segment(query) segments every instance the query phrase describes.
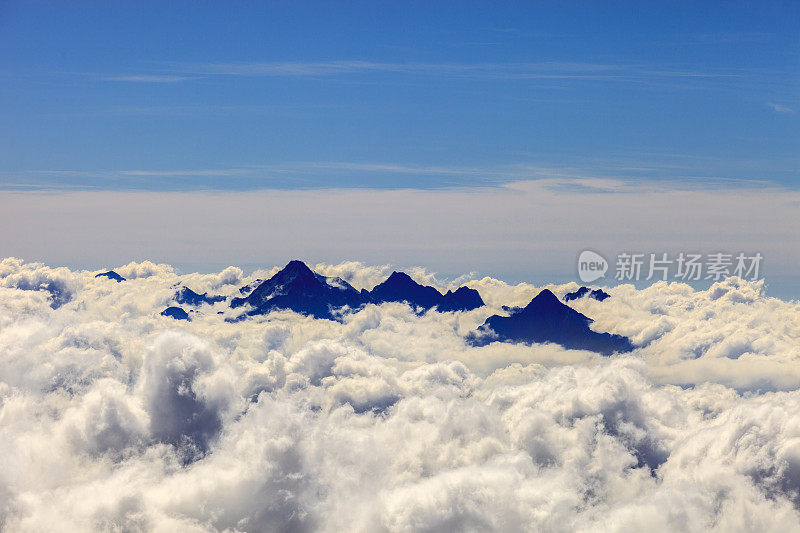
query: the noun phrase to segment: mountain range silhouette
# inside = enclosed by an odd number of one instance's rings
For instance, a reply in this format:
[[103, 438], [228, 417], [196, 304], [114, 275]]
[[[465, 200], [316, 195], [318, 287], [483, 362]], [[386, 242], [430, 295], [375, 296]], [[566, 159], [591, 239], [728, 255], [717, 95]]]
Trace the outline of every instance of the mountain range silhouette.
[[[241, 308], [242, 312], [235, 321], [251, 316], [262, 315], [278, 310], [289, 310], [320, 319], [340, 320], [342, 315], [348, 311], [356, 311], [368, 304], [380, 304], [388, 302], [405, 302], [419, 314], [435, 309], [440, 312], [471, 311], [485, 305], [478, 291], [465, 286], [443, 294], [434, 287], [422, 285], [405, 273], [395, 271], [387, 279], [370, 290], [358, 290], [340, 277], [328, 277], [315, 273], [303, 261], [293, 260], [267, 280], [258, 280], [238, 290], [243, 296], [230, 299], [230, 308]], [[535, 343], [556, 343], [568, 349], [590, 350], [604, 355], [630, 351], [635, 347], [627, 337], [614, 334], [597, 332], [590, 328], [591, 319], [561, 302], [550, 290], [544, 289], [523, 308], [502, 306], [507, 315], [491, 315], [478, 329], [467, 336], [466, 341], [473, 346], [483, 346], [496, 342]], [[197, 293], [185, 286], [176, 292], [174, 299], [178, 304], [195, 306], [223, 301], [225, 297]], [[582, 288], [565, 296], [566, 302], [588, 296], [602, 301], [610, 296], [605, 291]], [[171, 306], [160, 314], [180, 320], [189, 320], [189, 314], [181, 307]]]
[[[369, 291], [356, 289], [340, 277], [328, 277], [315, 273], [301, 261], [293, 260], [272, 277], [256, 286], [247, 296], [232, 298], [231, 308], [249, 305], [246, 315], [250, 316], [264, 314], [277, 309], [287, 309], [319, 318], [334, 319], [340, 309], [347, 308], [354, 310], [370, 303], [379, 304], [387, 302], [406, 302], [414, 309], [422, 312], [435, 308], [441, 312], [458, 311], [468, 311], [485, 305], [478, 292], [465, 286], [443, 294], [433, 287], [421, 285], [403, 272], [394, 272], [386, 280]], [[247, 293], [250, 287], [243, 287], [242, 293]]]

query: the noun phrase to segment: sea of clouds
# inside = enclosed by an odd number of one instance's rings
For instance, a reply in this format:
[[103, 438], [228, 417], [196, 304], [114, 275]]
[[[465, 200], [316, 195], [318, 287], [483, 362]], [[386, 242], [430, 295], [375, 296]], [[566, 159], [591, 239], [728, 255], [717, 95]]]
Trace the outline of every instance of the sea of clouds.
[[[638, 348], [625, 356], [605, 357], [552, 345], [467, 345], [463, 338], [503, 305], [524, 305], [543, 288], [527, 284], [511, 285], [492, 278], [441, 281], [422, 269], [408, 270], [415, 279], [443, 289], [464, 283], [479, 290], [488, 306], [469, 312], [415, 314], [406, 304], [371, 305], [336, 322], [281, 312], [236, 322], [225, 303], [198, 307], [187, 323], [159, 315], [180, 285], [211, 294], [238, 295], [238, 288], [277, 269], [246, 275], [234, 266], [214, 274], [180, 274], [167, 264], [133, 263], [114, 269], [128, 280], [120, 284], [92, 273], [10, 259], [0, 260], [0, 529], [11, 531], [643, 531], [800, 531], [800, 304], [767, 297], [763, 283], [728, 279], [700, 291], [683, 284], [659, 282], [641, 291], [627, 284], [607, 289], [613, 297], [603, 302], [583, 298], [570, 305], [593, 319], [595, 329], [629, 336]], [[358, 288], [371, 288], [392, 272], [388, 266], [309, 265], [321, 274], [341, 276]], [[560, 297], [578, 285], [547, 286]]]

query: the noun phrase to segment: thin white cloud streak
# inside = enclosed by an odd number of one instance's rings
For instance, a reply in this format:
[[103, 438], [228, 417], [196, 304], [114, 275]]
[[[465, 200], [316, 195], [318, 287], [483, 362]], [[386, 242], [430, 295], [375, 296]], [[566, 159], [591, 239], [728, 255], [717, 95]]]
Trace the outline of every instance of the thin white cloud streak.
[[398, 63], [342, 60], [325, 62], [261, 62], [176, 64], [172, 66], [177, 70], [195, 73], [235, 76], [325, 76], [366, 72], [413, 73], [490, 76], [514, 74], [525, 76], [530, 75], [575, 76], [612, 71], [620, 68], [616, 65], [547, 62], [543, 63], [499, 64], [417, 63]]
[[[411, 174], [435, 174], [476, 175], [492, 173], [503, 173], [498, 168], [493, 171], [464, 167], [432, 166], [420, 166], [385, 163], [329, 162], [321, 162], [317, 163], [299, 163], [294, 168], [303, 169], [344, 170], [363, 172], [381, 172]], [[268, 169], [272, 167], [264, 167]]]
[[167, 75], [122, 75], [118, 76], [112, 76], [104, 78], [106, 81], [138, 83], [175, 83], [197, 79], [196, 77], [189, 76]]
[[169, 74], [143, 74], [114, 76], [110, 78], [119, 81], [157, 81], [161, 78], [189, 79], [200, 76], [277, 77], [325, 77], [367, 74], [427, 75], [466, 78], [536, 80], [579, 80], [617, 82], [644, 82], [655, 79], [683, 79], [730, 80], [747, 77], [741, 71], [721, 72], [683, 70], [669, 66], [661, 67], [643, 64], [624, 64], [567, 62], [553, 61], [521, 63], [403, 63], [351, 60], [331, 61], [218, 62], [198, 63], [172, 63], [167, 65]]
[[785, 105], [775, 103], [771, 102], [767, 102], [766, 105], [771, 109], [777, 113], [783, 114], [787, 114], [791, 115], [796, 114], [796, 110], [793, 109]]
[[406, 265], [423, 264], [436, 270], [453, 273], [468, 270], [505, 273], [517, 277], [568, 275], [574, 271], [576, 254], [589, 247], [611, 255], [625, 250], [646, 252], [713, 251], [759, 251], [765, 256], [765, 275], [793, 275], [800, 260], [800, 238], [794, 228], [800, 227], [800, 192], [773, 188], [679, 190], [607, 180], [539, 180], [492, 188], [433, 190], [273, 190], [242, 192], [113, 192], [87, 191], [34, 193], [0, 192], [0, 227], [13, 229], [0, 233], [0, 253], [62, 264], [109, 264], [145, 257], [183, 265], [274, 264], [293, 257], [326, 262], [357, 259], [371, 263]]
[[[547, 160], [544, 154], [523, 154], [541, 162], [535, 163], [511, 163], [500, 165], [468, 166], [446, 165], [419, 165], [390, 162], [346, 161], [305, 161], [241, 166], [237, 168], [131, 169], [87, 170], [61, 169], [43, 169], [5, 172], [0, 175], [7, 180], [15, 179], [15, 185], [31, 179], [26, 188], [35, 189], [64, 188], [64, 185], [46, 181], [41, 178], [62, 176], [90, 180], [109, 179], [109, 188], [114, 188], [114, 180], [127, 180], [126, 188], [138, 188], [130, 178], [204, 176], [223, 178], [233, 176], [249, 180], [253, 183], [264, 181], [263, 188], [281, 185], [267, 184], [272, 176], [289, 175], [298, 181], [286, 185], [302, 186], [305, 180], [328, 177], [336, 184], [344, 173], [375, 174], [392, 174], [414, 176], [449, 176], [456, 177], [446, 186], [486, 184], [536, 179], [576, 179], [584, 183], [602, 180], [624, 183], [637, 183], [640, 188], [646, 186], [663, 189], [685, 188], [754, 187], [770, 187], [774, 184], [766, 178], [735, 177], [735, 173], [745, 168], [749, 174], [757, 170], [761, 173], [775, 172], [768, 161], [740, 160], [725, 162], [711, 158], [681, 154], [646, 154], [635, 156], [578, 158], [574, 165], [566, 165]], [[661, 184], [652, 178], [663, 177], [666, 172], [670, 178]], [[223, 190], [230, 186], [224, 180], [216, 188]], [[325, 188], [324, 180], [316, 182], [316, 188]], [[716, 171], [708, 168], [723, 167]], [[256, 186], [244, 187], [250, 189], [260, 187]], [[703, 159], [702, 164], [694, 162]]]
[[146, 170], [127, 170], [117, 172], [122, 176], [161, 176], [165, 177], [174, 176], [235, 176], [247, 174], [251, 172], [245, 169], [209, 169], [203, 170], [198, 169], [194, 170], [164, 170], [160, 171]]

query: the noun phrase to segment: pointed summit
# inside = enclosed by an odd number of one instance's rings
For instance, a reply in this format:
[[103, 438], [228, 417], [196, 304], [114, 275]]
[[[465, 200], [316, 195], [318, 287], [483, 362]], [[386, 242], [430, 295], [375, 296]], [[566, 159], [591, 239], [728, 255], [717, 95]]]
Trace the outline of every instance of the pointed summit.
[[294, 283], [297, 279], [299, 283], [312, 283], [316, 275], [304, 262], [297, 260], [292, 260], [281, 270], [267, 281], [275, 281], [285, 284]]
[[395, 302], [406, 302], [415, 307], [420, 307], [424, 309], [429, 309], [439, 304], [442, 297], [440, 292], [432, 287], [422, 285], [413, 280], [408, 274], [395, 271], [385, 281], [373, 288], [370, 292], [371, 299], [374, 303]]
[[313, 271], [302, 261], [298, 260], [292, 260], [280, 271], [287, 275], [295, 274], [296, 275], [314, 275]]
[[511, 342], [538, 343], [552, 342], [569, 349], [578, 349], [594, 351], [608, 356], [613, 353], [630, 351], [634, 348], [627, 337], [605, 333], [598, 333], [590, 329], [591, 319], [564, 304], [549, 290], [543, 289], [526, 307], [510, 316], [493, 315], [487, 319], [477, 332], [469, 337], [468, 341], [475, 345], [484, 345], [494, 341]]
[[335, 309], [343, 307], [357, 308], [365, 303], [362, 294], [340, 278], [330, 278], [314, 273], [303, 261], [293, 260], [273, 276], [256, 287], [248, 296], [231, 300], [231, 307], [235, 308], [246, 305], [251, 306], [246, 315], [261, 315], [279, 309], [287, 309], [318, 318], [333, 318]]
[[568, 307], [561, 303], [557, 297], [549, 289], [542, 289], [523, 310], [532, 309], [538, 309], [542, 310], [549, 309], [560, 309], [564, 307]]
[[396, 284], [400, 283], [410, 285], [419, 285], [409, 275], [404, 272], [398, 271], [393, 271], [391, 275], [386, 279], [385, 283], [391, 282]]
[[405, 302], [414, 308], [419, 308], [426, 310], [436, 307], [440, 312], [455, 311], [464, 311], [471, 310], [484, 305], [477, 291], [466, 287], [461, 287], [454, 292], [448, 291], [447, 295], [442, 295], [435, 287], [421, 285], [415, 281], [406, 273], [395, 271], [383, 282], [372, 289], [369, 293], [370, 299], [373, 303], [396, 302]]

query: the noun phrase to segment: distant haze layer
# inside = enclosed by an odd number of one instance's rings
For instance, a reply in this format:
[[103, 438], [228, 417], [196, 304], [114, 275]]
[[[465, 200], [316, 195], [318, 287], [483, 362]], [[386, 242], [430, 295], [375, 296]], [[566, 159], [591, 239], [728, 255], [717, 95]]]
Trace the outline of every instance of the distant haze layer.
[[289, 258], [334, 262], [352, 259], [399, 266], [422, 265], [452, 277], [468, 270], [517, 280], [565, 282], [576, 278], [576, 258], [583, 249], [597, 250], [611, 260], [621, 251], [648, 253], [713, 252], [759, 252], [764, 256], [763, 273], [770, 293], [785, 298], [800, 298], [800, 281], [796, 268], [800, 261], [800, 192], [777, 187], [686, 187], [605, 180], [533, 180], [494, 187], [430, 190], [393, 190], [351, 189], [232, 192], [134, 192], [102, 191], [0, 193], [0, 254], [91, 269], [145, 258], [177, 265], [183, 270], [209, 272], [233, 263], [250, 268], [283, 262]]

